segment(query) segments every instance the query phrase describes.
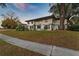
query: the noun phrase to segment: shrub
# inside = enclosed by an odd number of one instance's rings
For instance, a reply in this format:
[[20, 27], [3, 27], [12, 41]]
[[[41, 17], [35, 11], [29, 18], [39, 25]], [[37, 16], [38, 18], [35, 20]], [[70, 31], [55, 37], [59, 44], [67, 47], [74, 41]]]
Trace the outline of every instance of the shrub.
[[79, 31], [79, 24], [74, 24], [70, 26], [68, 26], [68, 29], [74, 31]]
[[20, 24], [20, 26], [19, 24], [16, 28], [16, 31], [25, 31], [25, 27], [24, 26]]

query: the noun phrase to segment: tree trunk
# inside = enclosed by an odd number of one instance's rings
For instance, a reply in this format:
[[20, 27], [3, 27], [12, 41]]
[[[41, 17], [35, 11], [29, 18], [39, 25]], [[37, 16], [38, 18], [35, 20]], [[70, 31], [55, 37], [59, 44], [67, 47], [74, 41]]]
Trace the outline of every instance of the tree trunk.
[[61, 3], [60, 8], [61, 8], [60, 11], [61, 15], [60, 16], [60, 30], [64, 30], [65, 27], [64, 27], [65, 15], [65, 3]]

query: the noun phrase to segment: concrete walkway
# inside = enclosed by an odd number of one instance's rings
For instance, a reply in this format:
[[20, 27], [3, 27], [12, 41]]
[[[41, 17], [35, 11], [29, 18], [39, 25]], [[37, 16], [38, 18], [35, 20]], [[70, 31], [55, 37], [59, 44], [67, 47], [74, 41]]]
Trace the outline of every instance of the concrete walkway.
[[23, 48], [33, 51], [37, 52], [44, 55], [50, 55], [50, 51], [52, 50], [52, 46], [51, 45], [47, 45], [33, 42], [24, 40], [21, 39], [15, 38], [1, 34], [0, 33], [0, 38], [5, 41], [9, 43]]
[[[48, 55], [47, 56], [51, 54], [52, 56], [79, 56], [79, 51], [77, 51], [70, 49], [58, 47], [50, 45], [42, 44], [34, 42], [29, 41], [16, 38], [11, 37], [6, 35], [0, 34], [0, 38], [5, 41], [11, 44], [24, 48], [32, 51], [37, 52], [44, 55]], [[52, 52], [53, 53], [51, 53], [51, 52]]]

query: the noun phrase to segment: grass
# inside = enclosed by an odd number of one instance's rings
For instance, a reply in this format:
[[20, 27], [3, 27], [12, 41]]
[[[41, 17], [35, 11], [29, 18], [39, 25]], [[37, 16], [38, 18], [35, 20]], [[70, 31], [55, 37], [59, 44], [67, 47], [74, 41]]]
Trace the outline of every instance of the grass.
[[11, 36], [23, 39], [23, 40], [27, 40], [41, 43], [46, 44], [50, 44], [58, 46], [72, 49], [79, 50], [79, 32], [67, 31], [24, 31], [20, 32], [22, 31], [8, 30], [10, 31], [2, 31], [1, 33]]
[[10, 44], [5, 42], [6, 41], [2, 41], [0, 38], [0, 56], [36, 56], [43, 55], [38, 53], [37, 53], [24, 49]]

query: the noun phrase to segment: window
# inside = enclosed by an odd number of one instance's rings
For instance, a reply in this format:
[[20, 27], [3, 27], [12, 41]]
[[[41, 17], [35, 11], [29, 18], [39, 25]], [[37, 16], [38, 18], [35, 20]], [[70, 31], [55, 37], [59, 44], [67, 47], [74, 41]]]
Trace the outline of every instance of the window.
[[48, 22], [48, 20], [45, 20], [45, 22]]
[[30, 23], [28, 22], [27, 22], [28, 24]]
[[33, 21], [30, 23], [33, 24]]
[[50, 25], [46, 25], [45, 24], [44, 29], [50, 29]]
[[37, 28], [40, 29], [41, 27], [41, 25], [37, 25]]
[[33, 29], [33, 26], [30, 26], [30, 29]]

